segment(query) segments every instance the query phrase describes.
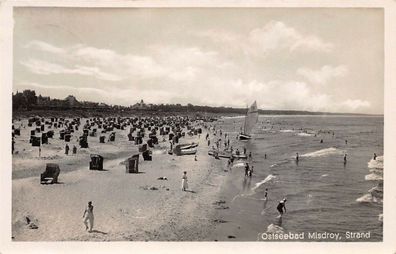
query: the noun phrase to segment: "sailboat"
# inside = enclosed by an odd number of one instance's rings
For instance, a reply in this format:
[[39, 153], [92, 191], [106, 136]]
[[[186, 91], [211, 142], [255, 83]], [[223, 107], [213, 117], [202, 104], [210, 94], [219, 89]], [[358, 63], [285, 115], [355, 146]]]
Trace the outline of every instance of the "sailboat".
[[250, 107], [248, 110], [246, 115], [245, 118], [243, 129], [239, 135], [238, 136], [239, 139], [242, 140], [247, 140], [251, 139], [251, 132], [258, 120], [258, 111], [256, 101], [254, 101], [254, 102]]

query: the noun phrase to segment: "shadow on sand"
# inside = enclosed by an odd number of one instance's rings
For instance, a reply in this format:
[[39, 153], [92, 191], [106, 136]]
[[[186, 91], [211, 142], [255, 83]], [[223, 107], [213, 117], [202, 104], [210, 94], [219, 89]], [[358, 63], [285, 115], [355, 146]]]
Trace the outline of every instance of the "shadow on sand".
[[90, 233], [99, 233], [105, 235], [109, 234], [108, 233], [101, 231], [97, 230], [93, 230], [91, 231], [87, 231]]

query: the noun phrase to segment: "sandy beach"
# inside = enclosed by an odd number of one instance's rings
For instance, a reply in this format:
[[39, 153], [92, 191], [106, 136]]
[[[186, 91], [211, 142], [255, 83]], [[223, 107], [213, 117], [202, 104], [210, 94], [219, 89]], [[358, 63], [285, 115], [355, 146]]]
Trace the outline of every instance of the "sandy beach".
[[[29, 146], [28, 137], [28, 128], [22, 129], [15, 145], [17, 154], [13, 156], [12, 209], [12, 232], [14, 241], [60, 241], [64, 240], [115, 241], [135, 241], [162, 240], [171, 241], [206, 240], [209, 233], [216, 223], [216, 203], [221, 184], [224, 180], [224, 167], [226, 162], [207, 156], [208, 148], [204, 138], [205, 132], [200, 136], [184, 137], [181, 142], [199, 142], [196, 162], [193, 156], [178, 156], [166, 154], [170, 141], [161, 141], [152, 151], [153, 161], [139, 161], [139, 174], [126, 174], [124, 161], [138, 150], [137, 146], [127, 140], [127, 130], [117, 130], [116, 141], [99, 144], [99, 137], [88, 137], [89, 149], [78, 149], [76, 155], [64, 155], [64, 141], [59, 139], [56, 131], [54, 138], [49, 140], [50, 144], [42, 146], [41, 159], [38, 155], [38, 148]], [[39, 175], [45, 170], [45, 164], [50, 162], [58, 163], [61, 170], [58, 184], [41, 185]], [[85, 229], [82, 216], [88, 201], [92, 201], [94, 206], [95, 223], [93, 232], [89, 233]], [[89, 156], [92, 152], [100, 154], [104, 157], [104, 171], [89, 170]], [[187, 171], [189, 191], [181, 192], [181, 179], [183, 171]], [[33, 230], [26, 225], [26, 216], [39, 228]], [[75, 139], [78, 135], [74, 134], [70, 146], [76, 144]], [[168, 180], [157, 180], [165, 176]]]

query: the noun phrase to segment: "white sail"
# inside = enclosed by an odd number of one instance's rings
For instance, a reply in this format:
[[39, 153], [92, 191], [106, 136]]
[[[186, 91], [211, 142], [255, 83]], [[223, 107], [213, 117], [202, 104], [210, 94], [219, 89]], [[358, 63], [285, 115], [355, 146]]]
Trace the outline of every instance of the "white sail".
[[251, 135], [252, 130], [257, 122], [258, 120], [258, 111], [256, 101], [250, 106], [250, 107], [245, 118], [245, 120], [243, 134]]

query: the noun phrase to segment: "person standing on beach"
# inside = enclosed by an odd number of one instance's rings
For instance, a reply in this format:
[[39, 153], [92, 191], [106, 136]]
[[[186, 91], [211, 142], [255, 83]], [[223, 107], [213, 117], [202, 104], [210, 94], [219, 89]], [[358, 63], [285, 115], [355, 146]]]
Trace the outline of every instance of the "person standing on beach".
[[[88, 205], [84, 212], [83, 216], [84, 220], [84, 224], [87, 231], [89, 228], [89, 232], [92, 232], [93, 227], [94, 223], [94, 219], [93, 208], [92, 201], [90, 201], [89, 200]], [[88, 224], [89, 222], [89, 226], [88, 228]]]
[[376, 160], [377, 156], [376, 153], [374, 153], [373, 160]]
[[74, 155], [75, 154], [77, 153], [77, 148], [74, 144], [73, 147], [73, 151], [72, 149]]
[[188, 188], [187, 177], [187, 173], [185, 170], [182, 178], [182, 191], [186, 191]]
[[344, 166], [347, 162], [347, 154], [344, 154]]
[[67, 145], [66, 143], [65, 150], [65, 154], [68, 155], [69, 149], [68, 143]]
[[287, 200], [285, 197], [284, 199], [280, 201], [277, 207], [277, 209], [280, 214], [280, 216], [282, 216], [284, 211], [286, 214], [286, 208], [285, 204]]

